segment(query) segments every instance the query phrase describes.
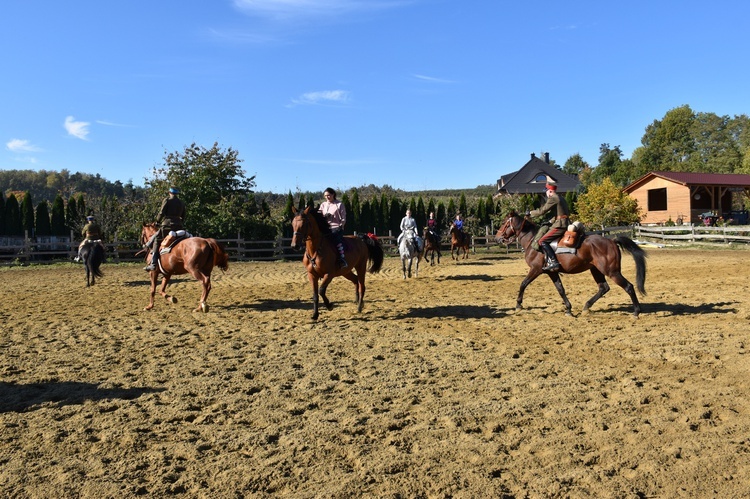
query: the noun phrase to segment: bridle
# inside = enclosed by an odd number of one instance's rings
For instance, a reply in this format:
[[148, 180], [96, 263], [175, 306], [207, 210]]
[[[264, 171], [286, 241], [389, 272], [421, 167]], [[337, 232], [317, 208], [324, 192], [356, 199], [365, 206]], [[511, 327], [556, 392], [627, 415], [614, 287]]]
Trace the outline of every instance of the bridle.
[[[297, 240], [297, 244], [301, 247], [300, 238], [303, 243], [304, 242], [311, 238], [309, 230], [301, 231], [303, 230], [294, 230], [293, 237]], [[309, 223], [308, 217], [303, 213], [298, 213], [294, 218], [299, 218], [302, 222], [299, 228], [306, 227]]]
[[[504, 244], [509, 244], [516, 241], [518, 237], [523, 231], [524, 226], [527, 222], [526, 218], [522, 218], [521, 224], [518, 228], [514, 227], [513, 222], [514, 215], [510, 215], [499, 231]], [[506, 231], [510, 230], [511, 232], [510, 236], [506, 238]]]

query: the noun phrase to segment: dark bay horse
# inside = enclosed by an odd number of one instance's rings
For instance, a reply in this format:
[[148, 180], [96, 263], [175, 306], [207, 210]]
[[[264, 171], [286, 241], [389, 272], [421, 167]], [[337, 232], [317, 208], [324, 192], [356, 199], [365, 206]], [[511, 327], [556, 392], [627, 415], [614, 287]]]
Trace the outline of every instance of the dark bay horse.
[[[159, 273], [163, 274], [160, 293], [166, 300], [172, 303], [177, 303], [176, 297], [166, 294], [166, 288], [172, 275], [190, 274], [202, 284], [202, 293], [198, 307], [194, 311], [208, 312], [207, 298], [211, 289], [211, 273], [215, 265], [224, 271], [228, 270], [228, 256], [216, 240], [211, 238], [191, 237], [177, 242], [169, 252], [161, 255], [156, 269], [150, 272], [151, 287], [149, 305], [145, 307], [145, 311], [153, 308], [156, 285]], [[160, 227], [154, 223], [143, 224], [141, 239], [141, 243], [145, 245]], [[147, 253], [146, 262], [150, 262], [150, 257]]]
[[[463, 249], [464, 255], [464, 259], [468, 259], [468, 254], [471, 241], [470, 235], [462, 231], [459, 231], [455, 224], [451, 224], [451, 227], [449, 233], [451, 237], [451, 255], [452, 259], [459, 260], [460, 258], [462, 248]], [[454, 248], [456, 252], [456, 256], [454, 258]]]
[[440, 247], [440, 242], [438, 238], [431, 232], [430, 232], [428, 227], [425, 227], [423, 231], [424, 248], [423, 257], [427, 261], [429, 251], [430, 257], [430, 266], [434, 265], [435, 256], [437, 253], [437, 263], [440, 263], [441, 252]]
[[83, 261], [86, 273], [86, 277], [87, 287], [91, 286], [96, 284], [96, 277], [103, 278], [103, 274], [100, 268], [101, 264], [104, 262], [105, 258], [104, 248], [99, 241], [91, 241], [87, 240], [83, 245], [80, 251], [81, 259]]
[[369, 273], [375, 273], [381, 269], [385, 257], [381, 244], [374, 236], [366, 235], [361, 237], [351, 236], [344, 237], [345, 256], [348, 266], [344, 268], [338, 268], [336, 261], [337, 251], [331, 239], [331, 232], [323, 215], [313, 208], [309, 207], [302, 211], [293, 210], [294, 216], [292, 221], [293, 235], [291, 246], [296, 249], [305, 248], [305, 253], [302, 261], [307, 270], [309, 280], [313, 290], [313, 320], [317, 320], [319, 313], [319, 297], [323, 299], [324, 304], [329, 311], [333, 308], [325, 293], [327, 288], [334, 277], [342, 276], [355, 284], [355, 299], [358, 305], [358, 312], [363, 311], [365, 291], [365, 279], [368, 260], [370, 264]]
[[[621, 248], [629, 252], [635, 260], [636, 268], [636, 287], [642, 295], [646, 295], [644, 287], [646, 273], [645, 252], [630, 239], [624, 236], [618, 236], [614, 240], [598, 235], [586, 235], [576, 253], [558, 253], [557, 257], [562, 270], [548, 273], [564, 303], [567, 315], [572, 315], [570, 305], [558, 272], [573, 274], [589, 270], [598, 285], [598, 291], [584, 306], [583, 313], [587, 313], [592, 305], [600, 298], [609, 291], [610, 287], [606, 281], [607, 277], [624, 289], [631, 299], [634, 307], [633, 315], [637, 318], [641, 310], [633, 285], [621, 274]], [[499, 243], [506, 244], [517, 238], [524, 250], [526, 263], [529, 267], [529, 272], [521, 284], [517, 300], [516, 310], [521, 310], [525, 288], [541, 274], [544, 263], [544, 254], [534, 249], [531, 244], [539, 228], [530, 221], [512, 211], [496, 235], [496, 239]]]

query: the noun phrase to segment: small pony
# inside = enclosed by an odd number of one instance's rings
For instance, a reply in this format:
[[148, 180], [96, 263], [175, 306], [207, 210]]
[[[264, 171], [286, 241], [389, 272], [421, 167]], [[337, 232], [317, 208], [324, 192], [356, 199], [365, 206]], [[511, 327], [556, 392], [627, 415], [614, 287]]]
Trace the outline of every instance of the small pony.
[[86, 240], [82, 246], [79, 253], [86, 272], [86, 286], [88, 287], [96, 284], [96, 277], [102, 278], [103, 274], [100, 268], [105, 259], [104, 248], [99, 240]]
[[415, 231], [410, 229], [408, 229], [403, 232], [399, 246], [399, 252], [402, 265], [403, 278], [407, 279], [407, 260], [408, 262], [408, 277], [412, 277], [412, 265], [415, 258], [416, 260], [415, 277], [418, 277], [418, 270], [422, 255], [418, 247], [417, 235]]

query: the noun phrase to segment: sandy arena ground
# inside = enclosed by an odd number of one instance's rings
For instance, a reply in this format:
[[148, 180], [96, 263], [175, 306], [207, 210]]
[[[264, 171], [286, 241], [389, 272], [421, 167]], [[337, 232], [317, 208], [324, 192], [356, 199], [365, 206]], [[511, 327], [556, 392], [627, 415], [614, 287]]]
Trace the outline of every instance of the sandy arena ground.
[[[746, 497], [750, 488], [750, 303], [747, 287], [750, 249], [650, 249], [642, 318], [633, 320], [629, 298], [616, 286], [584, 317], [580, 309], [596, 288], [589, 274], [562, 276], [577, 317], [568, 319], [551, 282], [544, 276], [527, 289], [524, 312], [514, 312], [515, 296], [527, 268], [517, 253], [480, 252], [457, 264], [446, 257], [438, 267], [422, 266], [418, 279], [401, 280], [398, 258], [388, 258], [381, 273], [369, 276], [365, 311], [356, 315], [352, 284], [339, 277], [328, 290], [336, 307], [312, 323], [309, 285], [301, 262], [231, 263], [228, 273], [215, 272], [209, 314], [193, 313], [200, 292], [196, 281], [183, 275], [170, 287], [181, 301], [172, 305], [157, 297], [155, 309], [146, 313], [148, 283], [140, 264], [104, 264], [105, 279], [89, 290], [80, 264], [0, 269], [5, 297], [0, 308], [0, 495], [13, 498], [178, 496], [183, 497], [422, 497], [427, 498], [522, 497]], [[624, 276], [634, 281], [633, 259], [623, 257]]]

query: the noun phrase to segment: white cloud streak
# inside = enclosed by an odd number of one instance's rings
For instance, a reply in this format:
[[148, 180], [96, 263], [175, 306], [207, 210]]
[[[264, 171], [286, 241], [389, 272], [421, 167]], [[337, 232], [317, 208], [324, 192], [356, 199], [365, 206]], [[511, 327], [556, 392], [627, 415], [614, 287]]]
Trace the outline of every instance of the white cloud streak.
[[320, 91], [304, 93], [300, 97], [293, 99], [291, 103], [288, 107], [292, 107], [298, 105], [340, 104], [345, 104], [349, 102], [350, 98], [350, 92], [343, 90], [327, 90], [325, 91]]
[[413, 74], [412, 76], [417, 79], [425, 81], [433, 82], [438, 83], [456, 83], [452, 80], [451, 80], [423, 75], [419, 74]]
[[75, 119], [72, 115], [65, 118], [64, 126], [69, 135], [82, 140], [88, 140], [87, 137], [89, 133], [90, 122], [75, 121]]
[[351, 13], [379, 11], [394, 8], [413, 3], [413, 0], [234, 0], [234, 5], [241, 11], [251, 15], [278, 20], [285, 20], [315, 17], [334, 17]]
[[22, 139], [16, 139], [14, 138], [6, 143], [6, 149], [12, 152], [20, 153], [27, 152], [37, 152], [41, 149], [30, 143], [30, 141]]

